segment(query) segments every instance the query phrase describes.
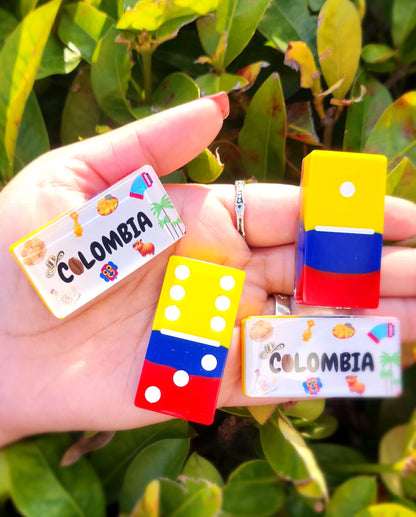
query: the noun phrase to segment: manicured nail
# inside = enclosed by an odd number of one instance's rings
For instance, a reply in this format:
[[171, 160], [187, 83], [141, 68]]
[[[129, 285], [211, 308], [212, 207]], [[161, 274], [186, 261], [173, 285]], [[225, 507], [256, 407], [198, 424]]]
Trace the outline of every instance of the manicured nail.
[[226, 92], [219, 92], [219, 93], [207, 96], [204, 98], [210, 99], [216, 102], [220, 109], [224, 120], [229, 114], [230, 109], [228, 96]]

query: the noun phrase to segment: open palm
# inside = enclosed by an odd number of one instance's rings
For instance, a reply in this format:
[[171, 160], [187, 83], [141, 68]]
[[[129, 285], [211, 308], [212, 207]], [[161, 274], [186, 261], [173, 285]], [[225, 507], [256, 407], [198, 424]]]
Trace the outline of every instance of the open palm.
[[[239, 323], [244, 316], [272, 313], [273, 307], [268, 297], [273, 292], [292, 294], [294, 273], [294, 246], [298, 192], [295, 186], [252, 184], [246, 186], [246, 242], [236, 231], [234, 209], [234, 185], [168, 185], [167, 190], [187, 229], [186, 236], [97, 299], [61, 321], [49, 313], [13, 260], [8, 250], [10, 245], [48, 221], [147, 162], [162, 176], [180, 167], [204, 149], [217, 134], [229, 108], [225, 93], [213, 99], [201, 99], [128, 125], [107, 134], [50, 152], [31, 163], [4, 188], [0, 196], [0, 206], [3, 224], [0, 239], [0, 264], [2, 292], [0, 319], [0, 422], [0, 445], [32, 433], [69, 430], [115, 430], [141, 426], [164, 420], [165, 416], [136, 408], [133, 402], [169, 255], [174, 254], [244, 269], [246, 279], [219, 399], [219, 406], [264, 403], [264, 399], [249, 399], [241, 394]], [[392, 247], [384, 251], [382, 271], [382, 301], [378, 312], [401, 317], [404, 341], [416, 340], [416, 325], [412, 316], [416, 309], [416, 250]], [[416, 207], [411, 203], [391, 198], [387, 202], [385, 238], [389, 240], [406, 239], [416, 234]]]

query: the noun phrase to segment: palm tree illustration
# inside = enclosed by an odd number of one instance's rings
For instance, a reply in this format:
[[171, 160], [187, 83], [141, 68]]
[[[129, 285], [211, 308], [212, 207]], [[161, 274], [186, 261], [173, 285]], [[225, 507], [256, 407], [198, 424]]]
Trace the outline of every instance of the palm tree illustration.
[[173, 223], [166, 211], [168, 209], [175, 209], [169, 197], [165, 193], [161, 199], [159, 204], [155, 202], [151, 204], [151, 211], [158, 219], [159, 226], [162, 228], [167, 228], [173, 238], [178, 237], [184, 233], [182, 232], [179, 234], [175, 227], [182, 222], [179, 218]]
[[392, 386], [392, 384], [396, 384], [398, 380], [393, 378], [393, 364], [400, 368], [400, 357], [398, 352], [389, 355], [386, 351], [381, 354], [380, 361], [382, 369], [380, 373], [381, 378], [389, 379], [390, 389]]

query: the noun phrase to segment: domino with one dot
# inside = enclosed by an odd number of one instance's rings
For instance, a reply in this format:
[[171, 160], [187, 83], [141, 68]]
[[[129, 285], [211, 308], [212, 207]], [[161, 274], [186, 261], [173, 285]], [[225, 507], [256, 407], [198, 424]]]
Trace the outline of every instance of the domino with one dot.
[[219, 389], [231, 339], [244, 281], [245, 273], [241, 270], [172, 255], [169, 261], [153, 325], [150, 339], [135, 399], [136, 406], [196, 422], [210, 425], [214, 418]]

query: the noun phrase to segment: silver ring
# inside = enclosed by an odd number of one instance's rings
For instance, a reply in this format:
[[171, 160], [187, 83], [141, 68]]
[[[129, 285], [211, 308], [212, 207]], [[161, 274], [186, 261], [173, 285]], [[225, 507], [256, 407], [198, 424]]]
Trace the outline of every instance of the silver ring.
[[237, 229], [241, 236], [245, 239], [244, 220], [245, 205], [244, 194], [244, 180], [238, 180], [235, 182], [236, 194], [235, 201], [235, 205], [236, 221]]
[[275, 315], [278, 316], [286, 316], [291, 315], [291, 303], [290, 298], [289, 296], [275, 293], [271, 295], [274, 299], [275, 303]]

